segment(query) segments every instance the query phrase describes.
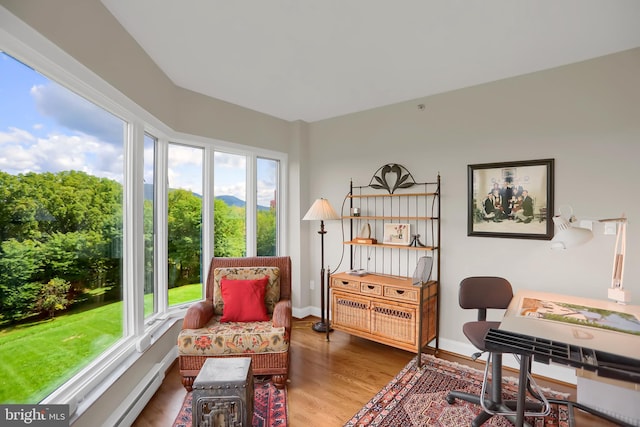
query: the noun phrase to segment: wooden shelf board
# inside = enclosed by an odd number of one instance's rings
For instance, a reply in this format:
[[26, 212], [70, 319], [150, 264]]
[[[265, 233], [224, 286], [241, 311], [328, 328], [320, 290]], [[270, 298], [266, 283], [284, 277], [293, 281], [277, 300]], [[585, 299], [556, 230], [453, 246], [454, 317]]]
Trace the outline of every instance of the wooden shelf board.
[[342, 216], [342, 219], [357, 219], [380, 220], [417, 220], [421, 221], [432, 220], [437, 220], [437, 217], [415, 216]]
[[401, 249], [413, 250], [430, 251], [437, 249], [432, 246], [428, 246], [420, 247], [413, 246], [397, 245], [378, 243], [375, 244], [361, 243], [350, 241], [346, 241], [343, 243], [347, 245], [370, 246]]
[[418, 197], [431, 196], [435, 196], [439, 193], [433, 192], [425, 192], [423, 193], [409, 193], [377, 194], [357, 194], [347, 195], [347, 198], [367, 198], [388, 197]]

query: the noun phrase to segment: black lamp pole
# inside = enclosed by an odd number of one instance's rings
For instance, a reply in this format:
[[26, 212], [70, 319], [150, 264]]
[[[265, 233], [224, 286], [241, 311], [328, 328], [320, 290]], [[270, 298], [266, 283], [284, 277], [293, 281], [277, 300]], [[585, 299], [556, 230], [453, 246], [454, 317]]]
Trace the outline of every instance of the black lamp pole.
[[[325, 285], [326, 273], [324, 263], [324, 236], [326, 233], [324, 226], [324, 222], [322, 219], [320, 222], [320, 231], [317, 233], [321, 235], [321, 264], [320, 279], [321, 301], [321, 321], [313, 324], [312, 329], [318, 332], [329, 332], [330, 330], [328, 315], [325, 318]], [[328, 333], [327, 335], [327, 341], [328, 339]]]

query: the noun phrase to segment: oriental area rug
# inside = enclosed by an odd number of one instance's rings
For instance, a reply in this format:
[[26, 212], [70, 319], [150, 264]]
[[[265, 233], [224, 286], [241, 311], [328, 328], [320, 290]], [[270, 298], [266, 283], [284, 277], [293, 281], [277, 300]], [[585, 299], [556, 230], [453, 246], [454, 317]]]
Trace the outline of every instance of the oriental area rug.
[[[478, 405], [458, 400], [453, 404], [448, 404], [445, 398], [449, 391], [454, 390], [466, 391], [475, 394], [480, 394], [483, 378], [483, 371], [423, 354], [422, 358], [423, 362], [422, 369], [416, 369], [416, 357], [356, 414], [346, 423], [345, 427], [365, 426], [386, 427], [421, 427], [430, 426], [437, 427], [470, 426], [471, 422], [482, 410]], [[569, 425], [568, 414], [565, 408], [552, 405], [551, 415], [544, 417], [528, 418], [527, 420], [533, 427], [554, 426], [564, 427]], [[517, 393], [517, 378], [504, 377], [503, 391], [505, 399], [514, 399]], [[482, 426], [492, 426], [508, 427], [513, 424], [501, 416], [494, 416]], [[568, 395], [543, 388], [546, 398], [567, 399]]]
[[[287, 427], [287, 396], [286, 389], [281, 390], [276, 388], [271, 381], [266, 381], [260, 382], [256, 376], [254, 379], [254, 411], [252, 427]], [[192, 427], [192, 394], [190, 391], [186, 396], [179, 414], [174, 422], [173, 427]]]

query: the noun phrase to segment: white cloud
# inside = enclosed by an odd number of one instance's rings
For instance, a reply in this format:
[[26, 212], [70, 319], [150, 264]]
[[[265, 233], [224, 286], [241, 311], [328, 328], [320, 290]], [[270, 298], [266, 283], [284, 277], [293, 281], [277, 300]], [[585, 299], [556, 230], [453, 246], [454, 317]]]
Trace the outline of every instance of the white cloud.
[[11, 144], [13, 145], [3, 146], [0, 156], [0, 170], [4, 171], [10, 174], [15, 174], [33, 171], [34, 172], [39, 172], [40, 170], [38, 165], [30, 154], [27, 149], [19, 145]]
[[9, 132], [0, 132], [0, 144], [10, 143], [14, 143], [18, 142], [21, 143], [26, 143], [35, 141], [36, 137], [31, 133], [27, 131], [13, 127], [9, 127]]
[[168, 169], [168, 173], [169, 187], [175, 189], [179, 188], [186, 189], [198, 194], [202, 194], [203, 150], [199, 148], [186, 146], [175, 144], [170, 144], [168, 155], [169, 160]]
[[232, 154], [216, 151], [214, 154], [214, 162], [216, 168], [223, 168], [237, 170], [239, 169], [244, 170], [246, 169], [246, 157], [242, 155], [238, 155]]
[[143, 179], [146, 184], [155, 184], [154, 180], [155, 150], [153, 145], [147, 145], [145, 142], [144, 155], [144, 174]]
[[241, 200], [246, 201], [246, 186], [242, 183], [236, 183], [236, 184], [220, 186], [216, 185], [214, 190], [215, 196], [219, 196], [228, 195], [234, 196]]
[[269, 207], [271, 202], [271, 201], [275, 199], [275, 185], [271, 182], [266, 182], [262, 180], [258, 180], [257, 185], [257, 205], [262, 206]]
[[113, 179], [122, 183], [123, 164], [122, 149], [89, 136], [67, 135], [56, 133], [37, 138], [28, 131], [12, 128], [10, 133], [0, 132], [0, 142], [2, 146], [2, 155], [0, 155], [0, 169], [13, 174], [32, 172], [57, 172], [69, 170], [83, 171], [91, 175]]

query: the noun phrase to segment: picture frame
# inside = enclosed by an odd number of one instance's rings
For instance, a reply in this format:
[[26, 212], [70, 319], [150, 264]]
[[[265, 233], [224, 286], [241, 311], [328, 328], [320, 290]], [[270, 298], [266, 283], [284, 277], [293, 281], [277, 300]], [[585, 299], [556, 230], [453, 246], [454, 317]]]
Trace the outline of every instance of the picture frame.
[[399, 245], [408, 246], [410, 242], [410, 224], [406, 223], [384, 223], [383, 244], [392, 245]]
[[554, 208], [554, 159], [533, 160], [477, 164], [468, 165], [468, 236], [549, 240], [553, 238], [554, 226], [552, 219]]

